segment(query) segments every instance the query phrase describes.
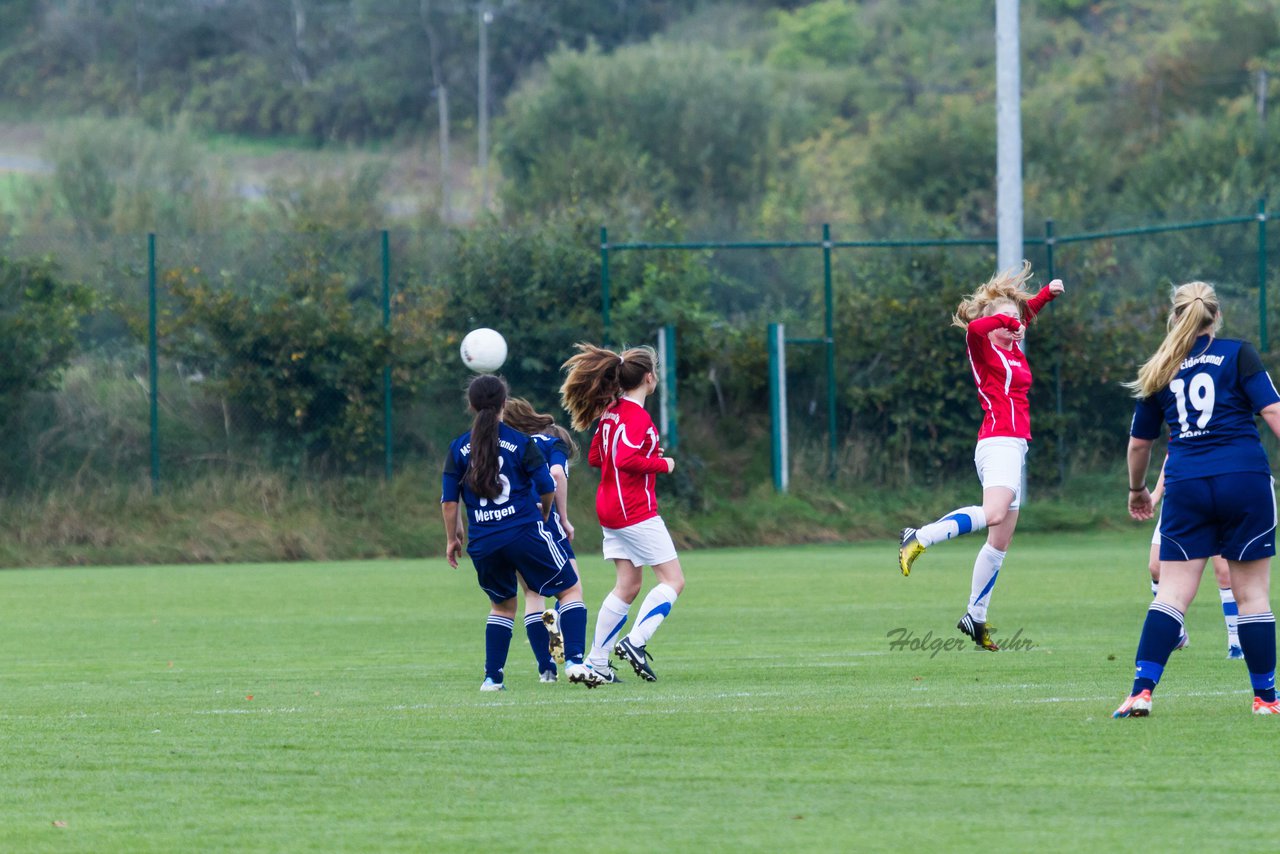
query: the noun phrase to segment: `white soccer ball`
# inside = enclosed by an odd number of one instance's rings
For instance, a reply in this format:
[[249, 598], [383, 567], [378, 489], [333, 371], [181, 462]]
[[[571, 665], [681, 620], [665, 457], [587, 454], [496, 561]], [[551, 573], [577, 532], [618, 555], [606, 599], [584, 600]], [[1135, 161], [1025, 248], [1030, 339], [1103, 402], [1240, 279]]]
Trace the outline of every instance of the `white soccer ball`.
[[462, 360], [467, 367], [479, 373], [488, 373], [498, 370], [504, 363], [508, 352], [507, 343], [501, 334], [491, 328], [478, 328], [468, 333], [462, 340], [460, 350]]

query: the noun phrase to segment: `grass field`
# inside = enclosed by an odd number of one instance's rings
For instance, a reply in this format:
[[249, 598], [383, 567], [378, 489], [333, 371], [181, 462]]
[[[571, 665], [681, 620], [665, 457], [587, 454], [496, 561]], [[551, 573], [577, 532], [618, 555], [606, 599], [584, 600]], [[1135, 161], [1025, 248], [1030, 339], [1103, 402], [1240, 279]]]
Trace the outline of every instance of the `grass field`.
[[[454, 572], [443, 561], [19, 570], [1, 573], [0, 849], [28, 851], [321, 850], [537, 851], [1048, 850], [1266, 848], [1280, 829], [1270, 786], [1279, 721], [1249, 715], [1250, 692], [1243, 663], [1227, 661], [1220, 612], [1210, 581], [1188, 617], [1192, 646], [1174, 656], [1149, 720], [1111, 721], [1109, 713], [1128, 690], [1137, 635], [1149, 597], [1145, 569], [1147, 528], [1127, 533], [1020, 536], [1009, 556], [991, 612], [1002, 639], [1017, 634], [1032, 647], [993, 654], [964, 649], [891, 649], [893, 638], [951, 638], [965, 599], [976, 539], [934, 547], [906, 580], [897, 574], [893, 543], [685, 553], [686, 593], [651, 645], [660, 681], [587, 689], [566, 683], [540, 684], [518, 627], [504, 694], [481, 694], [485, 601], [467, 564]], [[592, 611], [612, 581], [612, 569], [592, 557], [582, 562]]]

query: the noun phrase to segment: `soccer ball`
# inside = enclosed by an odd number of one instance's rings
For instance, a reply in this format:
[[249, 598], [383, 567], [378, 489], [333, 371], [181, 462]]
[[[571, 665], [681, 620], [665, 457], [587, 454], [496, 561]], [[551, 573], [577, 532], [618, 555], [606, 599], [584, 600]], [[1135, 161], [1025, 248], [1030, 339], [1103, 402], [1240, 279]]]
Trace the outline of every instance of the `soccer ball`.
[[467, 367], [479, 373], [486, 373], [495, 371], [501, 367], [505, 361], [508, 350], [506, 342], [501, 334], [491, 328], [478, 328], [468, 333], [462, 340], [460, 350], [462, 360]]

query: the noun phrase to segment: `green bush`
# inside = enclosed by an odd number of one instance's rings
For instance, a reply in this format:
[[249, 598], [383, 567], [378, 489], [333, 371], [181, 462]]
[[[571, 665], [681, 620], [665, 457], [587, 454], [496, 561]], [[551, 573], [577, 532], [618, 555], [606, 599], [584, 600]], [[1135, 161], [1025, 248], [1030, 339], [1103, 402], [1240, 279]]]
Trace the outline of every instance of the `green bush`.
[[0, 398], [7, 413], [28, 392], [55, 388], [60, 375], [77, 350], [77, 333], [82, 317], [92, 309], [94, 302], [92, 293], [80, 284], [63, 280], [56, 264], [51, 260], [13, 260], [0, 256], [0, 341], [4, 341], [5, 355], [0, 361]]
[[[383, 371], [394, 364], [393, 390], [400, 399], [415, 395], [429, 349], [416, 340], [397, 347], [392, 330], [385, 327], [378, 305], [339, 265], [330, 236], [321, 230], [287, 251], [278, 264], [284, 272], [280, 279], [242, 281], [228, 276], [216, 284], [197, 269], [172, 268], [164, 272], [163, 283], [173, 305], [166, 311], [161, 340], [163, 352], [204, 373], [210, 391], [231, 401], [244, 429], [280, 461], [325, 470], [348, 470], [372, 463], [383, 448]], [[431, 311], [430, 300], [414, 301], [416, 291], [406, 287], [398, 297], [397, 308], [412, 328], [422, 328], [411, 316]]]

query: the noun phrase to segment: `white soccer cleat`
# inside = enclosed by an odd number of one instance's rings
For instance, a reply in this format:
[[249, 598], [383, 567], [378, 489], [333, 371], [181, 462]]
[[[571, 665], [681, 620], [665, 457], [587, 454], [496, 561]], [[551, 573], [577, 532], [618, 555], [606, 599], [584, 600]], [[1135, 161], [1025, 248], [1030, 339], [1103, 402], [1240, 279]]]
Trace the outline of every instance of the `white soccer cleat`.
[[593, 688], [605, 683], [605, 680], [591, 668], [584, 664], [580, 663], [571, 663], [566, 668], [566, 672], [569, 682], [583, 684], [588, 688]]
[[505, 684], [501, 682], [495, 682], [487, 676], [480, 688], [480, 692], [490, 692], [505, 691]]

